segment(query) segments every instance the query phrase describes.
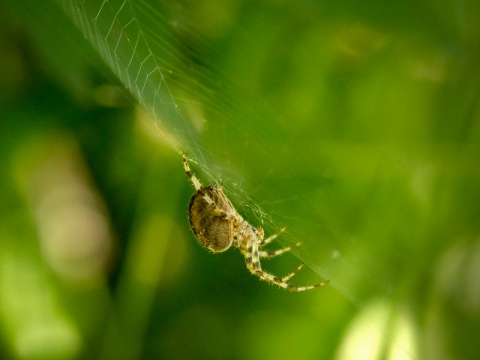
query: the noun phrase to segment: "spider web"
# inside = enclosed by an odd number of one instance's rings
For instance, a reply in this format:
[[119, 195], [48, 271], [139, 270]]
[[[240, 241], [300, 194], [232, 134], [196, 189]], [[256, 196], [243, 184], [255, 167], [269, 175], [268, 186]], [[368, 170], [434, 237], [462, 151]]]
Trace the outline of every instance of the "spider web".
[[[288, 230], [280, 241], [289, 246], [303, 239], [303, 245], [294, 251], [297, 256], [358, 306], [363, 307], [365, 298], [363, 292], [387, 298], [394, 298], [393, 278], [383, 269], [388, 268], [380, 261], [381, 253], [367, 245], [361, 246], [362, 240], [344, 233], [328, 207], [323, 207], [313, 201], [322, 185], [327, 189], [321, 197], [328, 199], [338, 193], [336, 189], [331, 190], [332, 179], [327, 169], [310, 178], [310, 167], [319, 167], [323, 159], [310, 159], [308, 146], [290, 141], [284, 143], [282, 139], [297, 136], [290, 133], [289, 121], [284, 119], [270, 106], [242, 91], [240, 79], [217, 73], [205, 67], [182, 67], [192, 61], [178, 50], [184, 48], [177, 35], [180, 30], [185, 31], [188, 36], [195, 37], [195, 30], [182, 22], [182, 18], [169, 17], [169, 8], [160, 9], [157, 2], [117, 0], [58, 0], [59, 4], [73, 20], [88, 41], [94, 46], [105, 62], [126, 88], [152, 117], [172, 148], [179, 153], [185, 151], [194, 170], [200, 178], [223, 183], [225, 191], [242, 215], [254, 225], [261, 225], [268, 236], [286, 225]], [[364, 160], [379, 153], [391, 155], [394, 149], [367, 148], [357, 150], [358, 158]], [[356, 150], [343, 150], [327, 142], [326, 149], [336, 149], [333, 158], [342, 159]], [[311, 193], [301, 193], [296, 190], [299, 180], [312, 182]], [[228, 96], [231, 87], [236, 88], [234, 102]], [[243, 154], [244, 147], [249, 149], [248, 155]], [[234, 64], [238, 70], [243, 64]], [[186, 73], [193, 68], [194, 75]], [[361, 291], [356, 287], [361, 284]]]
[[[164, 129], [167, 140], [175, 150], [180, 151], [177, 139], [182, 142], [182, 148], [188, 148], [199, 141], [182, 115], [176, 101], [167, 84], [168, 77], [176, 70], [172, 67], [173, 61], [168, 62], [168, 57], [175, 56], [175, 50], [168, 42], [168, 30], [165, 26], [166, 21], [158, 11], [148, 14], [152, 9], [147, 2], [136, 2], [111, 0], [97, 1], [84, 1], [64, 0], [59, 3], [71, 17], [87, 39], [95, 48], [112, 71], [120, 80], [126, 88], [145, 109], [149, 111], [159, 126]], [[153, 34], [147, 34], [143, 29], [148, 21], [157, 21], [159, 33]], [[144, 17], [139, 21], [138, 12]]]

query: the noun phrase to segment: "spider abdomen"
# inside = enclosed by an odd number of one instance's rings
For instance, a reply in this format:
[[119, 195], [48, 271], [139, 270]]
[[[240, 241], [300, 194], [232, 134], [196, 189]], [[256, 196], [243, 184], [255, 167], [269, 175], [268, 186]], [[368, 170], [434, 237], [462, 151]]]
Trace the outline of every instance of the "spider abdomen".
[[[190, 224], [193, 231], [200, 244], [213, 252], [221, 252], [226, 250], [232, 245], [233, 239], [233, 220], [225, 218], [218, 210], [222, 210], [228, 213], [236, 213], [233, 207], [221, 189], [214, 186], [208, 186], [202, 188], [195, 193], [190, 201], [189, 210], [189, 214]], [[206, 201], [206, 196], [211, 202]]]

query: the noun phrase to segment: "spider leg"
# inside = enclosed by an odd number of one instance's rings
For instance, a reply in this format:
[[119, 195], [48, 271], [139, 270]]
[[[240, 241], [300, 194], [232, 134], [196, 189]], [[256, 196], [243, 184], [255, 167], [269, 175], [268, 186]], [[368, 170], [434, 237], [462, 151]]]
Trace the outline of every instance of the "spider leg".
[[286, 229], [286, 227], [281, 228], [278, 232], [259, 242], [259, 247], [265, 246], [266, 245], [271, 242], [283, 233]]
[[[295, 244], [295, 245], [274, 251], [260, 251], [259, 253], [260, 257], [267, 258], [272, 258], [272, 257], [280, 255], [291, 250], [292, 248], [300, 246], [303, 242], [299, 242]], [[259, 247], [262, 247], [268, 244], [274, 240], [284, 232], [285, 232], [286, 228], [286, 227], [281, 228], [276, 234], [274, 234], [267, 238], [260, 241], [259, 242]]]
[[244, 238], [246, 238], [246, 249], [241, 251], [244, 253], [246, 260], [246, 266], [254, 276], [257, 272], [262, 272], [258, 248], [258, 244], [257, 240], [254, 236], [253, 232], [246, 234], [244, 234]]
[[[227, 212], [217, 207], [216, 206], [213, 210], [217, 216], [221, 217], [226, 220], [237, 220], [237, 216], [233, 214]], [[215, 206], [214, 202], [213, 204], [210, 204]]]
[[202, 185], [198, 179], [195, 175], [191, 170], [190, 168], [187, 160], [185, 154], [182, 154], [183, 162], [184, 169], [186, 174], [189, 178], [197, 191], [201, 189], [202, 187]]
[[226, 220], [236, 220], [239, 216], [234, 214], [229, 213], [222, 209], [218, 208], [216, 204], [207, 194], [203, 195], [203, 199], [208, 203], [208, 205], [213, 207], [213, 211], [217, 216], [221, 217]]
[[273, 251], [259, 251], [259, 256], [262, 258], [271, 258], [282, 254], [291, 250], [292, 248], [300, 246], [302, 243], [303, 242], [299, 242], [292, 246], [291, 246], [281, 249]]
[[280, 287], [293, 292], [299, 292], [309, 290], [324, 285], [328, 282], [324, 282], [317, 284], [309, 286], [296, 287], [291, 285], [286, 282], [303, 268], [304, 264], [302, 264], [294, 271], [286, 276], [282, 278], [273, 275], [266, 272], [261, 269], [260, 261], [260, 257], [258, 249], [258, 243], [256, 239], [253, 234], [246, 234], [246, 253], [245, 251], [246, 265], [251, 273], [257, 276], [262, 280], [268, 282], [273, 283]]
[[294, 272], [290, 274], [283, 278], [280, 278], [273, 275], [265, 272], [261, 270], [257, 270], [255, 273], [259, 278], [267, 282], [271, 282], [284, 289], [293, 292], [300, 292], [310, 290], [320, 286], [326, 285], [329, 281], [322, 282], [314, 285], [297, 287], [291, 285], [284, 280], [286, 278], [288, 279], [295, 275], [299, 270], [298, 267]]
[[297, 268], [297, 269], [282, 278], [282, 281], [286, 282], [287, 281], [297, 274], [300, 270], [304, 267], [305, 263], [301, 263]]

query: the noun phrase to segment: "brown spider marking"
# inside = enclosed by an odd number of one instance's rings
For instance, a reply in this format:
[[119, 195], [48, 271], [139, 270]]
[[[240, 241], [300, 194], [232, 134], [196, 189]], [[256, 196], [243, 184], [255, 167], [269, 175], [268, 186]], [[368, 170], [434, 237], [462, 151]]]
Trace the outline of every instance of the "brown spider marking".
[[213, 185], [203, 186], [191, 170], [185, 155], [183, 153], [183, 165], [186, 174], [195, 187], [196, 193], [192, 196], [189, 206], [189, 215], [190, 225], [195, 236], [201, 245], [215, 253], [226, 251], [232, 244], [239, 249], [245, 258], [247, 269], [262, 280], [276, 285], [289, 291], [298, 292], [309, 290], [326, 284], [330, 281], [322, 282], [314, 285], [297, 287], [291, 285], [287, 282], [305, 266], [303, 262], [294, 271], [281, 278], [263, 271], [261, 267], [260, 258], [269, 258], [277, 256], [289, 251], [294, 247], [300, 246], [301, 242], [289, 247], [273, 251], [265, 251], [258, 249], [273, 241], [285, 231], [286, 227], [265, 239], [263, 227], [254, 228], [238, 214], [220, 186]]

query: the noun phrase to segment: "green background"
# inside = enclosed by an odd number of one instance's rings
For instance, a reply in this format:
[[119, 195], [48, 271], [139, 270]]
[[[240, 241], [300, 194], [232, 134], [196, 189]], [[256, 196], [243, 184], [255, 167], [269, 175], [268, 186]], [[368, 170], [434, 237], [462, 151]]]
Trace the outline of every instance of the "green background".
[[[74, 2], [4, 1], [0, 5], [0, 179], [0, 359], [285, 359], [479, 359], [480, 320], [480, 167], [480, 71], [480, 7], [476, 1], [241, 1], [79, 1], [89, 24], [96, 23], [98, 33], [82, 35], [74, 23]], [[290, 281], [295, 285], [309, 285], [329, 278], [330, 285], [300, 294], [289, 293], [251, 277], [237, 249], [215, 256], [198, 246], [188, 226], [187, 206], [194, 189], [183, 172], [180, 153], [183, 149], [191, 159], [191, 166], [204, 184], [219, 180], [241, 215], [270, 234], [288, 226], [277, 247], [305, 241], [294, 253], [261, 264], [274, 274], [286, 274], [304, 260], [309, 266]], [[155, 105], [166, 112], [152, 115], [149, 89], [136, 93], [115, 73], [129, 74], [127, 49], [135, 42], [116, 43], [116, 37], [138, 24], [149, 47], [135, 49], [144, 58], [155, 58], [179, 112], [172, 111], [168, 93], [159, 93]], [[121, 25], [108, 33], [111, 24], [105, 13]], [[112, 48], [119, 59], [109, 64]], [[136, 21], [126, 26], [132, 13]], [[151, 69], [138, 68], [144, 76]]]

